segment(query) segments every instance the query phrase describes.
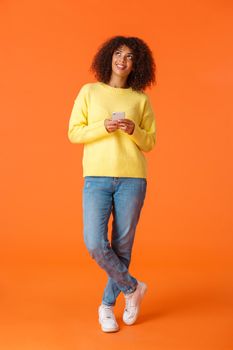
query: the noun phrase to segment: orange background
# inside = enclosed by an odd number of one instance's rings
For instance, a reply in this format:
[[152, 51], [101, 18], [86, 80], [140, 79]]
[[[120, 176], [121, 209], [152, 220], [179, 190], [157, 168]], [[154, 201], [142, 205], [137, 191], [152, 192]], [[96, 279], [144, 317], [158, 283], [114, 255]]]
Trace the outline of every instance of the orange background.
[[[232, 5], [230, 1], [132, 1], [117, 2], [101, 1], [34, 1], [0, 1], [1, 69], [1, 169], [1, 244], [0, 349], [48, 350], [78, 350], [112, 348], [172, 350], [211, 349], [233, 349], [232, 329], [232, 221], [231, 191], [232, 131], [231, 116], [233, 75], [232, 58]], [[97, 310], [106, 281], [106, 275], [89, 256], [83, 242], [81, 196], [83, 183], [81, 162], [83, 145], [72, 145], [67, 138], [68, 123], [74, 100], [83, 83], [95, 81], [89, 70], [92, 57], [101, 43], [109, 37], [118, 34], [142, 37], [152, 49], [157, 66], [157, 85], [148, 92], [155, 112], [157, 124], [157, 145], [147, 156], [149, 167], [147, 196], [138, 227], [132, 259], [131, 272], [139, 279], [147, 282], [148, 290], [137, 325], [126, 327], [121, 320], [124, 301], [121, 294], [116, 307], [116, 314], [121, 328], [120, 332], [111, 335], [102, 333], [97, 320]]]

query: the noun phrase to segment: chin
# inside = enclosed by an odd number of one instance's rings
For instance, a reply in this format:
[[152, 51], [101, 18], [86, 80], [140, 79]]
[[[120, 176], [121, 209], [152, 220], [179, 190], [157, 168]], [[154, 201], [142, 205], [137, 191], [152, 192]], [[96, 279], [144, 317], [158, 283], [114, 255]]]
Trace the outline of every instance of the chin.
[[118, 72], [113, 72], [118, 76], [124, 78], [128, 76], [130, 73], [128, 72], [122, 72], [116, 71]]

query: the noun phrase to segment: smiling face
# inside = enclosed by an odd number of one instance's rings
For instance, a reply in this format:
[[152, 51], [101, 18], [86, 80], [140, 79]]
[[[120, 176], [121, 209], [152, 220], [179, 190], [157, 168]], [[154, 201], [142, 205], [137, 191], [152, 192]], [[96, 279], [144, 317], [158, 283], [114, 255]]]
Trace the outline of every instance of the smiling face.
[[127, 78], [127, 77], [130, 73], [132, 71], [133, 63], [133, 52], [131, 49], [124, 45], [123, 45], [114, 51], [112, 58], [112, 75], [115, 75], [122, 78]]

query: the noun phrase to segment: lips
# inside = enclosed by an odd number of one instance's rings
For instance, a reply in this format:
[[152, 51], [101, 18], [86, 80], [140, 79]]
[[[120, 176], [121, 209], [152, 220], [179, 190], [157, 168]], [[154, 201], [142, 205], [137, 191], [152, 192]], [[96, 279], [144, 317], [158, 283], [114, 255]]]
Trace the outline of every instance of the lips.
[[124, 65], [116, 64], [117, 68], [123, 70], [127, 67]]

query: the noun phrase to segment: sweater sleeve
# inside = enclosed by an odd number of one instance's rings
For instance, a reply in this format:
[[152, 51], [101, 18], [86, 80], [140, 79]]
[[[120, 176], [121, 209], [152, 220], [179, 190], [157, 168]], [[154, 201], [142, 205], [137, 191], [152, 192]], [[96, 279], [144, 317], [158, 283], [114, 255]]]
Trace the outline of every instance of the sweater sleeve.
[[133, 134], [129, 135], [129, 136], [137, 145], [142, 151], [147, 152], [151, 151], [154, 146], [155, 146], [156, 140], [156, 121], [148, 96], [146, 96], [146, 100], [144, 108], [143, 113], [142, 119], [140, 125], [139, 125], [135, 123], [135, 126]]
[[68, 132], [68, 138], [71, 143], [89, 143], [97, 140], [110, 134], [106, 129], [104, 124], [104, 120], [98, 121], [89, 125], [88, 124], [88, 85], [84, 85], [81, 89], [77, 97], [76, 97], [69, 121]]

